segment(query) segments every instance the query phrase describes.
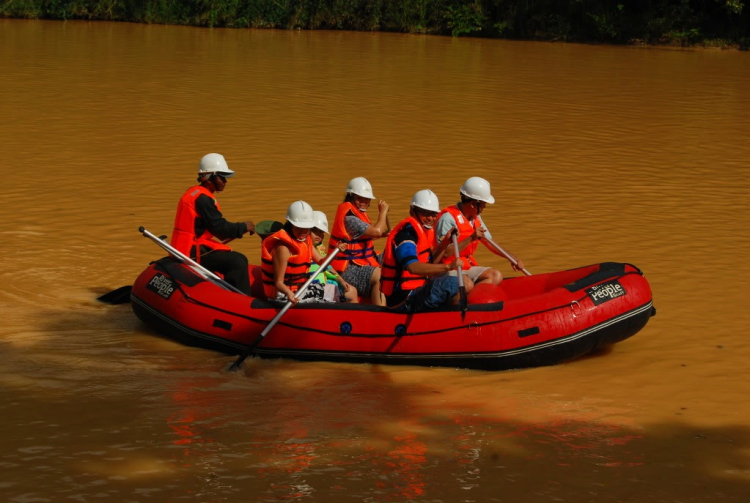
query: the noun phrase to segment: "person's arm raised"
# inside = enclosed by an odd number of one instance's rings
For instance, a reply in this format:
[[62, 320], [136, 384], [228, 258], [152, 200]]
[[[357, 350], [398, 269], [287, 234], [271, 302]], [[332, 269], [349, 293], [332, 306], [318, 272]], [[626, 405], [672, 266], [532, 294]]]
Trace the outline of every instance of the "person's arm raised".
[[375, 224], [369, 225], [367, 229], [363, 234], [364, 237], [377, 238], [387, 236], [388, 232], [387, 217], [389, 209], [388, 203], [381, 199], [378, 203], [379, 216]]

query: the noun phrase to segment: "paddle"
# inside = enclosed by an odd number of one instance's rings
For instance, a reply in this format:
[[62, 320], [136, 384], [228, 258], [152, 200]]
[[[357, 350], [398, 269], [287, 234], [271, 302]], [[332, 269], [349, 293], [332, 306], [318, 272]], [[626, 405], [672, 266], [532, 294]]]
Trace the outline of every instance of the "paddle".
[[[173, 250], [177, 253], [181, 253], [168, 245], [164, 240], [166, 236], [157, 237], [141, 227], [139, 231], [143, 233], [145, 237], [149, 237], [165, 249], [176, 258], [190, 267], [200, 276], [213, 281], [219, 280], [220, 282], [225, 283], [223, 287], [228, 287], [235, 292], [242, 293], [224, 281], [220, 278], [187, 257], [183, 255], [179, 257], [170, 250]], [[113, 305], [117, 305], [130, 302], [130, 294], [132, 290], [132, 286], [128, 285], [120, 287], [97, 298], [98, 301]], [[233, 240], [235, 238], [230, 238], [221, 242], [225, 244]], [[200, 256], [205, 256], [214, 250], [210, 250]], [[195, 269], [193, 265], [203, 270], [204, 272]], [[209, 273], [213, 276], [208, 278], [205, 272]], [[186, 263], [184, 259], [190, 260], [191, 264]]]
[[189, 267], [195, 273], [221, 287], [242, 295], [247, 295], [242, 292], [211, 271], [202, 266], [163, 240], [151, 233], [142, 226], [139, 229], [143, 236], [149, 238], [185, 265]]
[[283, 223], [278, 221], [270, 220], [265, 220], [258, 223], [255, 227], [255, 231], [262, 240], [274, 233], [283, 228]]
[[[131, 285], [125, 285], [100, 296], [95, 300], [112, 305], [117, 305], [130, 302]], [[259, 222], [256, 226], [256, 233], [263, 239], [269, 235], [283, 227], [282, 223], [272, 220], [266, 220]], [[222, 241], [223, 244], [227, 244], [236, 238], [229, 238]], [[210, 250], [201, 255], [202, 257], [214, 250]], [[162, 240], [167, 238], [163, 235]]]
[[[457, 269], [457, 273], [459, 286], [460, 301], [460, 307], [462, 312], [462, 316], [464, 316], [467, 310], [467, 295], [463, 277], [462, 268], [460, 264]], [[451, 237], [453, 244], [454, 255], [459, 261], [459, 265], [461, 260], [459, 252], [457, 232], [453, 232]]]
[[[294, 305], [289, 299], [286, 303], [260, 334], [246, 349], [230, 367], [229, 370], [234, 371], [238, 370], [244, 361], [255, 349], [265, 337], [278, 322], [283, 315]], [[336, 247], [331, 254], [327, 256], [325, 261], [320, 265], [319, 269], [312, 272], [306, 282], [295, 292], [295, 296], [300, 298], [318, 274], [326, 269], [337, 254], [341, 251]]]
[[[512, 263], [515, 268], [519, 262], [515, 259], [507, 252], [495, 242], [491, 239], [487, 237], [482, 238], [491, 245]], [[521, 268], [523, 273], [528, 276], [533, 275], [529, 271], [524, 268]], [[487, 228], [482, 223], [482, 227], [485, 232], [488, 232]]]
[[98, 297], [96, 300], [105, 303], [113, 305], [117, 305], [126, 303], [130, 302], [130, 294], [133, 287], [129, 285], [125, 285]]

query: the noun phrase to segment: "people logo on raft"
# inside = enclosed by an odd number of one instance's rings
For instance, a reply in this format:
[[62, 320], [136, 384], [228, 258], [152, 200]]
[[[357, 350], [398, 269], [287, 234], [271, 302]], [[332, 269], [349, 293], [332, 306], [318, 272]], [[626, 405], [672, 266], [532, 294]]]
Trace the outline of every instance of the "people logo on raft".
[[612, 280], [612, 281], [594, 286], [586, 290], [586, 294], [591, 298], [595, 305], [599, 305], [603, 303], [624, 295], [627, 293], [623, 286], [616, 280]]
[[170, 279], [165, 276], [161, 274], [157, 273], [149, 282], [147, 286], [148, 289], [156, 293], [165, 299], [169, 299], [175, 290], [174, 283]]

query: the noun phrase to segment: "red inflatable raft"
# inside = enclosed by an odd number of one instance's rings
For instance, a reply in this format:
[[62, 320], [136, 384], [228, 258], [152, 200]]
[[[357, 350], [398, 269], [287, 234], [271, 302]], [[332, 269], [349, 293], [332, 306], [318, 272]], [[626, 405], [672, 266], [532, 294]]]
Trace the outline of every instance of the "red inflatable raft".
[[[603, 263], [565, 271], [505, 279], [500, 286], [479, 285], [470, 293], [468, 309], [464, 314], [457, 308], [409, 315], [394, 313], [385, 308], [361, 304], [299, 304], [288, 311], [254, 350], [256, 357], [456, 367], [491, 370], [499, 370], [559, 364], [628, 338], [642, 329], [654, 313], [650, 287], [640, 270], [632, 265], [619, 263]], [[150, 265], [136, 280], [131, 290], [131, 306], [138, 317], [161, 333], [189, 344], [215, 349], [232, 354], [242, 353], [258, 336], [281, 308], [262, 299], [235, 293], [198, 276], [184, 265], [171, 259], [163, 259]], [[260, 290], [258, 267], [250, 266], [254, 292]]]

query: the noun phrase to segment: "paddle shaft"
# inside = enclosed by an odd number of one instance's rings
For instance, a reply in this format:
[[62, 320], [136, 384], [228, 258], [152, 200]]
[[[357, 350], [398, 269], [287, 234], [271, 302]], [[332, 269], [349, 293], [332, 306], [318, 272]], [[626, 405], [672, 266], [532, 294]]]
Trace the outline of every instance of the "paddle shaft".
[[[233, 371], [237, 370], [244, 361], [278, 322], [285, 313], [294, 305], [290, 299], [282, 308], [264, 329], [258, 337], [250, 344], [242, 355], [231, 365], [230, 370]], [[326, 269], [341, 249], [336, 248], [325, 260], [318, 269], [312, 272], [306, 282], [294, 293], [297, 298], [303, 295], [306, 290], [318, 274]]]
[[150, 239], [169, 253], [186, 265], [188, 265], [194, 272], [203, 277], [210, 280], [215, 283], [224, 288], [242, 295], [247, 295], [228, 283], [214, 273], [205, 268], [164, 241], [147, 230], [143, 227], [139, 227], [139, 231], [146, 237]]
[[[482, 238], [499, 252], [515, 266], [517, 267], [518, 261], [495, 242], [491, 239], [487, 237]], [[533, 275], [529, 271], [524, 268], [521, 268], [523, 273], [528, 276]], [[488, 232], [487, 228], [482, 223], [482, 227], [485, 232]]]
[[[130, 302], [130, 293], [132, 289], [132, 285], [126, 285], [111, 291], [97, 298], [98, 301], [109, 304], [116, 305]], [[229, 238], [222, 241], [224, 245], [234, 240], [236, 238]], [[210, 250], [200, 255], [203, 257], [211, 253], [214, 250]]]
[[[501, 247], [496, 243], [492, 240], [488, 238], [484, 238], [485, 240], [507, 258], [514, 266], [518, 266], [518, 261], [516, 260]], [[524, 274], [528, 276], [533, 275], [527, 269], [523, 268], [521, 270]]]
[[[200, 254], [201, 258], [206, 256], [210, 254], [215, 251], [217, 250], [215, 249], [210, 249]], [[221, 241], [222, 244], [227, 244], [235, 240], [237, 238], [228, 238]]]
[[[463, 313], [465, 313], [467, 309], [467, 297], [466, 290], [464, 282], [463, 274], [461, 264], [457, 268], [457, 274], [459, 287], [460, 301], [460, 307]], [[459, 264], [461, 263], [461, 258], [459, 252], [457, 233], [453, 232], [451, 237], [453, 245], [454, 255]]]

